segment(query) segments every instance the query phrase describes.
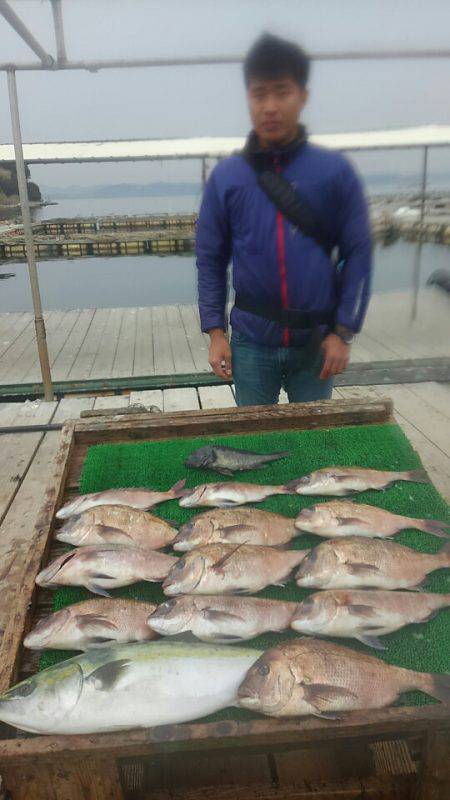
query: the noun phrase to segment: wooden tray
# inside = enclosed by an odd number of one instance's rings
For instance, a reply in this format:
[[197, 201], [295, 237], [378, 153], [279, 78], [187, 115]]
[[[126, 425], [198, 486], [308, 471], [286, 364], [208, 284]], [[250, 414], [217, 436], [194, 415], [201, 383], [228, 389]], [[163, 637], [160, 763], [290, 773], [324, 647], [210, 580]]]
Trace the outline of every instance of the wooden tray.
[[[414, 795], [417, 800], [448, 800], [450, 796], [450, 707], [441, 704], [349, 713], [344, 720], [333, 722], [312, 718], [297, 720], [260, 719], [246, 722], [227, 721], [173, 725], [108, 734], [85, 735], [11, 736], [11, 727], [0, 741], [0, 770], [14, 798], [55, 798], [48, 788], [48, 769], [60, 766], [67, 778], [63, 798], [119, 798], [134, 796], [124, 794], [118, 776], [118, 759], [135, 759], [167, 753], [192, 752], [268, 752], [307, 747], [325, 747], [335, 743], [397, 739], [410, 736], [421, 738], [422, 748], [421, 768]], [[35, 585], [35, 577], [48, 558], [57, 508], [76, 493], [83, 463], [89, 446], [97, 443], [145, 440], [214, 434], [316, 428], [389, 423], [393, 422], [391, 400], [370, 401], [334, 400], [307, 404], [138, 415], [127, 417], [69, 422], [63, 428], [59, 451], [53, 466], [45, 500], [27, 547], [13, 554], [2, 587], [12, 610], [0, 650], [0, 692], [17, 682], [23, 660], [22, 640], [31, 626], [39, 590]], [[73, 788], [82, 784], [80, 773], [90, 776], [89, 793]], [[73, 786], [69, 792], [70, 775], [75, 776]]]

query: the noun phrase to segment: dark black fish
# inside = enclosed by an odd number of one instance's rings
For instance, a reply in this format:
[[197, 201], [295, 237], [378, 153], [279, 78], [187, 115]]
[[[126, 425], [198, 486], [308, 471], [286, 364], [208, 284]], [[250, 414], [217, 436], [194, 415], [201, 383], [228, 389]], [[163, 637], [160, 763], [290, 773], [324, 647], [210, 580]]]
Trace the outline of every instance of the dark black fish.
[[230, 475], [237, 471], [256, 469], [263, 467], [266, 464], [288, 456], [289, 452], [287, 451], [265, 454], [223, 446], [209, 445], [200, 448], [190, 455], [184, 462], [185, 466], [198, 469], [210, 469], [225, 475]]

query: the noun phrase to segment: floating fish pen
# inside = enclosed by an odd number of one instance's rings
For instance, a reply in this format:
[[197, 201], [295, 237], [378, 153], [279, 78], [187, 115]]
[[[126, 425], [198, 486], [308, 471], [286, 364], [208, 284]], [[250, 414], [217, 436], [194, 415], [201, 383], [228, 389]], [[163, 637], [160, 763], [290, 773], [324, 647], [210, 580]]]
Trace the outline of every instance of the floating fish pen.
[[[163, 255], [178, 254], [185, 255], [194, 253], [195, 238], [193, 232], [185, 232], [174, 230], [167, 230], [166, 232], [156, 231], [144, 233], [134, 232], [124, 232], [116, 238], [112, 235], [72, 236], [68, 238], [35, 236], [35, 250], [38, 260], [51, 259], [91, 257], [102, 257], [132, 255]], [[23, 237], [17, 238], [0, 238], [0, 261], [5, 260], [26, 261], [26, 245]]]
[[36, 235], [55, 236], [72, 236], [70, 235], [105, 231], [110, 233], [118, 231], [155, 230], [193, 230], [196, 222], [196, 214], [161, 214], [157, 215], [89, 218], [54, 219], [33, 224], [33, 230]]
[[[10, 727], [0, 737], [0, 773], [13, 797], [46, 800], [50, 797], [90, 798], [93, 784], [97, 800], [142, 800], [148, 796], [162, 800], [175, 796], [191, 800], [211, 797], [211, 787], [200, 791], [198, 785], [185, 786], [188, 775], [198, 776], [204, 768], [223, 777], [213, 789], [216, 800], [284, 800], [288, 797], [327, 800], [367, 798], [379, 800], [447, 800], [450, 783], [450, 706], [442, 704], [414, 704], [367, 711], [346, 712], [339, 720], [314, 717], [275, 719], [233, 709], [193, 722], [121, 731], [70, 735], [57, 734], [28, 736]], [[263, 408], [233, 408], [171, 413], [138, 414], [120, 418], [95, 418], [65, 423], [60, 448], [52, 467], [44, 505], [33, 528], [24, 532], [9, 571], [4, 574], [3, 590], [14, 608], [5, 630], [0, 651], [0, 693], [39, 670], [39, 654], [24, 653], [23, 637], [53, 605], [55, 595], [35, 585], [36, 574], [61, 550], [55, 539], [57, 509], [86, 488], [87, 474], [94, 474], [91, 460], [103, 451], [109, 465], [109, 452], [118, 445], [121, 453], [134, 449], [191, 448], [193, 437], [238, 436], [244, 448], [248, 437], [317, 438], [336, 449], [338, 441], [349, 438], [358, 443], [382, 436], [401, 437], [410, 459], [418, 459], [392, 419], [392, 401], [337, 400]], [[173, 458], [164, 462], [171, 470], [177, 468]], [[379, 447], [371, 450], [382, 458]], [[169, 791], [161, 787], [169, 780]]]

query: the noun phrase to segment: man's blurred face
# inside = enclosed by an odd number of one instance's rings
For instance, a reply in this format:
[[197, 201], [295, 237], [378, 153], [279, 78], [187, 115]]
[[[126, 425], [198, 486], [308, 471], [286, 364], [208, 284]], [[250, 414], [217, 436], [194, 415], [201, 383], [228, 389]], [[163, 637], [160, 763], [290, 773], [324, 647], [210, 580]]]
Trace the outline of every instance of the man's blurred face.
[[299, 85], [293, 78], [286, 76], [273, 79], [250, 78], [247, 93], [249, 109], [253, 127], [263, 147], [286, 142], [293, 138], [297, 127], [299, 116], [307, 100], [308, 94], [307, 90]]

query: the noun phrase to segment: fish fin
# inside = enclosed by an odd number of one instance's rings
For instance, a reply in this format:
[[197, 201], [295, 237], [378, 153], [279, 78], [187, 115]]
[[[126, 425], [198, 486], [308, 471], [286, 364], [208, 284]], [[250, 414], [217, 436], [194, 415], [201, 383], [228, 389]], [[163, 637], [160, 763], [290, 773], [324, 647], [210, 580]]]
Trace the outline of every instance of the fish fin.
[[236, 620], [245, 621], [242, 617], [236, 614], [230, 613], [232, 612], [219, 611], [212, 609], [204, 609], [202, 613], [203, 617], [209, 621], [224, 622]]
[[91, 577], [95, 579], [102, 579], [111, 580], [115, 577], [106, 573], [93, 573]]
[[114, 687], [120, 678], [129, 667], [131, 663], [129, 659], [117, 659], [101, 666], [94, 670], [85, 681], [94, 685], [94, 687], [100, 691], [108, 691], [114, 688]]
[[85, 584], [85, 585], [88, 590], [93, 593], [104, 597], [110, 598], [111, 596], [109, 592], [107, 590], [93, 582], [89, 582]]
[[331, 707], [334, 703], [347, 699], [355, 699], [358, 695], [343, 687], [325, 684], [315, 683], [307, 684], [301, 683], [304, 694], [305, 701], [315, 708], [319, 714], [328, 713], [333, 710]]
[[284, 484], [284, 488], [288, 492], [292, 491], [292, 493], [295, 493], [299, 485], [302, 485], [301, 481], [302, 480], [297, 478], [290, 481]]
[[169, 489], [168, 493], [174, 498], [182, 497], [185, 489], [186, 479], [182, 479], [177, 482]]
[[354, 634], [355, 638], [362, 643], [374, 649], [381, 650], [386, 650], [387, 648], [380, 640], [379, 638], [371, 634], [361, 633], [357, 633], [359, 634]]
[[213, 641], [218, 643], [227, 642], [242, 642], [243, 638], [239, 636], [230, 634], [223, 634], [219, 633], [216, 635], [209, 635], [208, 638]]
[[112, 638], [97, 636], [87, 636], [87, 649], [91, 648], [95, 648], [103, 646], [113, 645], [116, 640]]
[[436, 536], [440, 538], [450, 538], [450, 533], [444, 529], [450, 527], [450, 523], [445, 523], [438, 520], [422, 519], [417, 521], [420, 525], [420, 530]]
[[337, 516], [336, 519], [338, 523], [338, 525], [342, 526], [347, 525], [351, 525], [356, 523], [359, 524], [364, 521], [356, 517], [345, 517]]
[[222, 475], [227, 476], [233, 476], [235, 470], [233, 470], [223, 467], [210, 467], [212, 470]]
[[398, 473], [401, 477], [398, 479], [404, 480], [427, 484], [431, 482], [429, 477], [427, 473], [423, 468], [418, 470], [414, 470]]
[[346, 567], [350, 573], [357, 576], [367, 574], [377, 574], [380, 572], [379, 568], [373, 565], [362, 563], [346, 563]]
[[107, 541], [109, 539], [113, 537], [119, 532], [122, 536], [131, 540], [134, 538], [122, 529], [112, 526], [100, 525], [96, 525], [95, 529], [99, 536]]
[[318, 712], [311, 714], [314, 716], [318, 718], [336, 721], [339, 721], [345, 718], [344, 717], [340, 712], [334, 712], [330, 711], [328, 712]]
[[376, 610], [372, 607], [368, 605], [358, 604], [350, 604], [346, 606], [346, 607], [350, 613], [358, 616], [367, 617], [372, 617], [377, 615]]
[[234, 524], [236, 525], [231, 525], [221, 528], [221, 533], [225, 539], [227, 538], [235, 533], [247, 533], [251, 534], [255, 530], [251, 526], [244, 524]]
[[211, 569], [215, 571], [220, 570], [224, 565], [245, 543], [239, 543], [232, 551], [226, 554], [222, 557], [216, 562], [212, 565]]
[[443, 703], [450, 704], [450, 675], [446, 673], [444, 674], [434, 674], [429, 676], [432, 681], [432, 688], [423, 690], [432, 695], [436, 699]]
[[101, 615], [91, 614], [85, 615], [77, 615], [74, 619], [78, 627], [82, 630], [89, 627], [95, 628], [97, 627], [106, 628], [112, 630], [117, 630], [117, 625], [111, 620], [106, 617]]

